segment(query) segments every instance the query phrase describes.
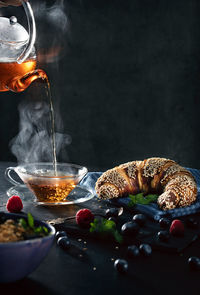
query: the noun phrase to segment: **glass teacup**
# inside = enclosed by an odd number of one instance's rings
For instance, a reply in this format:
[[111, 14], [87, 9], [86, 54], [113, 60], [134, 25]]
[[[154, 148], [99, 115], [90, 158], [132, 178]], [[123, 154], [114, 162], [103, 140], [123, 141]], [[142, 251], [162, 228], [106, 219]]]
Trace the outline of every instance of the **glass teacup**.
[[31, 191], [32, 191], [36, 198], [36, 201], [40, 204], [45, 204], [49, 203], [56, 204], [60, 204], [67, 201], [67, 197], [70, 193], [77, 185], [88, 172], [87, 168], [79, 165], [66, 163], [56, 163], [56, 173], [52, 163], [31, 163], [29, 164], [23, 164], [16, 167], [8, 167], [5, 172], [6, 177], [12, 184], [17, 185], [22, 185], [11, 176], [11, 172], [15, 172], [29, 189]]

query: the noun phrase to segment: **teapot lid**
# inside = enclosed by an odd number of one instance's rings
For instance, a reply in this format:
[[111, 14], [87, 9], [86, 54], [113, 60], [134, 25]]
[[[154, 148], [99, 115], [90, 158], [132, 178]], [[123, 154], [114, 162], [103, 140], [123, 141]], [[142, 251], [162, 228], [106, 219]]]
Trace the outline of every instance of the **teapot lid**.
[[22, 45], [28, 42], [29, 38], [29, 35], [25, 28], [17, 22], [17, 18], [14, 16], [9, 17], [11, 18], [4, 17], [0, 17], [0, 43], [8, 43], [11, 45], [15, 45], [15, 43], [20, 44], [18, 43], [22, 43]]

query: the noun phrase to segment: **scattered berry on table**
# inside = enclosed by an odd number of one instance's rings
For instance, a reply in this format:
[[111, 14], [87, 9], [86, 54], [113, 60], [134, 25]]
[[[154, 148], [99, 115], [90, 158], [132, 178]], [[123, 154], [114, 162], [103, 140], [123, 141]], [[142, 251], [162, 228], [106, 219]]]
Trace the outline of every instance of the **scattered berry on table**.
[[190, 257], [188, 260], [188, 263], [189, 267], [193, 270], [200, 270], [200, 258], [193, 256], [194, 257]]
[[170, 234], [174, 235], [175, 236], [183, 236], [184, 234], [184, 226], [181, 220], [180, 220], [177, 219], [173, 220], [170, 226]]
[[117, 219], [114, 217], [109, 217], [108, 220], [115, 221], [113, 222], [117, 223]]
[[70, 242], [68, 238], [66, 237], [59, 237], [57, 241], [57, 245], [61, 247], [62, 249], [67, 250], [70, 248]]
[[128, 245], [127, 253], [129, 257], [133, 258], [139, 256], [140, 252], [137, 246], [135, 245], [130, 245], [129, 247]]
[[57, 231], [55, 236], [58, 241], [58, 238], [63, 237], [67, 237], [67, 235], [65, 231]]
[[148, 244], [141, 244], [139, 247], [140, 253], [145, 256], [147, 257], [151, 255], [152, 253], [152, 249], [150, 245]]
[[7, 202], [6, 207], [9, 212], [14, 213], [20, 212], [23, 208], [23, 204], [21, 198], [18, 196], [13, 196], [9, 198]]
[[136, 235], [139, 231], [139, 226], [136, 222], [130, 221], [131, 222], [126, 222], [126, 223], [122, 225], [121, 229], [121, 233], [126, 236], [131, 236]]
[[94, 214], [90, 211], [92, 210], [86, 209], [80, 209], [76, 214], [76, 221], [79, 226], [84, 228], [88, 228], [90, 227], [90, 223], [94, 221]]
[[160, 241], [165, 242], [167, 242], [168, 241], [170, 237], [169, 232], [165, 230], [162, 230], [158, 232], [157, 235]]
[[122, 273], [126, 273], [128, 270], [128, 262], [126, 260], [122, 259], [117, 259], [116, 261], [115, 259], [114, 265], [115, 269], [119, 272]]
[[145, 224], [146, 220], [146, 216], [143, 214], [137, 214], [133, 216], [133, 221], [135, 221], [139, 226], [143, 226]]
[[166, 218], [162, 218], [159, 220], [159, 224], [161, 228], [168, 228], [170, 224], [170, 220]]
[[106, 210], [105, 214], [107, 218], [109, 217], [113, 217], [117, 218], [119, 213], [119, 212], [118, 208], [110, 208]]

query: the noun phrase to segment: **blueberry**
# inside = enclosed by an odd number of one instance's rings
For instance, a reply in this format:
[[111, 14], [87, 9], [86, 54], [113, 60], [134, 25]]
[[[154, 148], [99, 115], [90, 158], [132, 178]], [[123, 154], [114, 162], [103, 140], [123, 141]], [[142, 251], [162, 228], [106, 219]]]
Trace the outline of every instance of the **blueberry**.
[[144, 214], [137, 214], [133, 216], [133, 221], [135, 221], [139, 226], [143, 226], [145, 224], [146, 220], [146, 218]]
[[157, 235], [160, 241], [167, 242], [168, 241], [170, 237], [169, 232], [165, 230], [162, 230], [158, 232]]
[[140, 254], [138, 247], [134, 245], [129, 245], [131, 246], [128, 246], [127, 252], [129, 257], [133, 258], [139, 256], [139, 252]]
[[110, 217], [118, 217], [119, 210], [117, 209], [119, 208], [110, 208], [106, 210], [105, 214], [107, 218]]
[[65, 250], [68, 250], [70, 247], [70, 242], [68, 238], [66, 237], [59, 237], [57, 241], [57, 244], [62, 248]]
[[115, 259], [114, 265], [115, 269], [119, 272], [122, 273], [126, 273], [128, 270], [128, 264], [126, 260], [122, 259], [117, 259], [116, 261]]
[[151, 255], [152, 253], [152, 249], [150, 245], [148, 244], [141, 244], [139, 247], [140, 253], [147, 257]]
[[199, 225], [197, 220], [196, 220], [193, 218], [188, 218], [186, 221], [186, 225], [190, 228], [196, 229], [197, 227], [198, 229], [198, 225]]
[[193, 270], [200, 270], [200, 258], [193, 256], [194, 257], [190, 257], [188, 260], [189, 267]]
[[136, 235], [139, 231], [139, 227], [137, 223], [132, 221], [128, 222], [126, 222], [126, 223], [122, 225], [121, 229], [121, 233], [126, 236]]
[[166, 218], [162, 218], [159, 220], [159, 224], [161, 228], [168, 228], [170, 224], [170, 220]]
[[61, 237], [67, 237], [67, 235], [65, 231], [57, 231], [55, 236], [57, 240]]
[[114, 217], [109, 217], [108, 220], [110, 220], [116, 223], [117, 223], [117, 219]]

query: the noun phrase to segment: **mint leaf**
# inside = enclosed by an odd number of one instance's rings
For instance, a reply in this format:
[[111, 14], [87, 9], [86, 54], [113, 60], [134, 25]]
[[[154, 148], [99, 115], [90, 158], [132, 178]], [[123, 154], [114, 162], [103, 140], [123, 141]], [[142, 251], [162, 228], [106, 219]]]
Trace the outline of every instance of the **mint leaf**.
[[34, 228], [34, 233], [38, 234], [42, 236], [44, 236], [48, 234], [48, 229], [44, 226], [39, 226]]
[[34, 223], [34, 219], [32, 215], [30, 214], [32, 213], [28, 213], [27, 216], [27, 222], [24, 218], [20, 218], [18, 221], [18, 222], [26, 231], [27, 229], [29, 233], [30, 231], [34, 234], [35, 232], [36, 236], [38, 236], [36, 235], [43, 236], [48, 235], [49, 232], [47, 227], [45, 226], [35, 226]]
[[107, 231], [112, 230], [116, 228], [116, 225], [114, 221], [112, 220], [110, 220], [104, 219], [102, 223], [102, 229], [103, 231]]
[[93, 222], [90, 225], [90, 232], [94, 232], [111, 234], [115, 239], [117, 242], [121, 243], [122, 241], [122, 237], [121, 235], [116, 228], [116, 223], [114, 221], [103, 218], [104, 219], [97, 219], [95, 218]]
[[130, 201], [129, 200], [128, 206], [131, 207], [137, 204], [140, 204], [147, 205], [152, 202], [155, 202], [157, 200], [158, 196], [159, 195], [153, 194], [151, 194], [144, 196], [143, 193], [138, 193], [140, 194], [132, 195], [130, 193], [129, 197]]
[[43, 231], [42, 226], [39, 226], [35, 228], [34, 231], [36, 233], [42, 233]]
[[30, 228], [34, 229], [34, 219], [32, 215], [30, 214], [32, 213], [28, 213], [27, 216], [28, 224]]
[[144, 198], [148, 199], [149, 202], [152, 202], [157, 201], [158, 197], [158, 195], [154, 194], [149, 194], [145, 197]]
[[25, 219], [21, 218], [19, 219], [19, 223], [25, 230], [27, 227], [27, 223]]
[[45, 234], [48, 234], [48, 229], [44, 226], [42, 226], [42, 229]]
[[97, 219], [95, 218], [93, 222], [91, 223], [90, 224], [90, 232], [100, 231], [99, 230], [99, 223]]

